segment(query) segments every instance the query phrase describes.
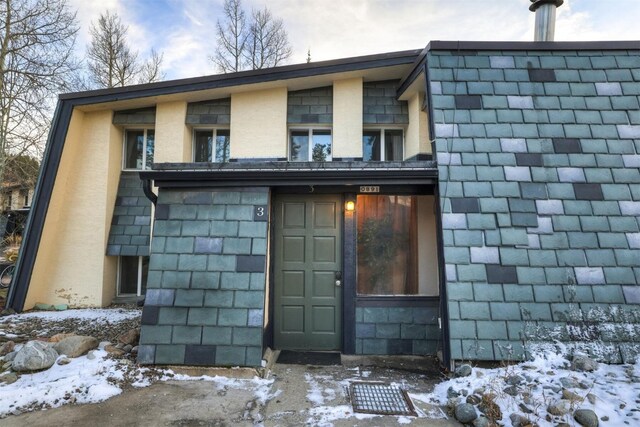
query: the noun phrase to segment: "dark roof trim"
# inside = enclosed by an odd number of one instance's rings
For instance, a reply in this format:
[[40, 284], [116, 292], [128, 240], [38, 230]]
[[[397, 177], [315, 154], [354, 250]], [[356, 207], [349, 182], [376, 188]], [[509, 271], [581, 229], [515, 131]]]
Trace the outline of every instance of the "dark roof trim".
[[178, 170], [144, 171], [139, 173], [142, 180], [153, 180], [155, 186], [162, 188], [228, 187], [263, 186], [294, 186], [363, 185], [386, 185], [397, 184], [408, 185], [435, 184], [437, 177], [437, 169], [433, 167], [428, 169], [324, 169], [303, 170], [297, 169], [282, 169], [260, 170], [251, 169], [237, 170]]
[[640, 41], [590, 41], [568, 42], [530, 42], [474, 41], [442, 41], [436, 40], [429, 43], [426, 48], [426, 51], [457, 50], [474, 51], [549, 51], [567, 51], [578, 50], [582, 51], [597, 50], [640, 50]]
[[60, 100], [74, 100], [77, 105], [91, 104], [136, 98], [155, 96], [194, 91], [259, 83], [352, 71], [409, 64], [413, 63], [421, 50], [404, 51], [318, 62], [292, 65], [272, 68], [175, 80], [116, 88], [64, 94], [60, 95]]
[[30, 214], [29, 214], [12, 284], [7, 297], [7, 306], [18, 312], [23, 310], [28, 288], [36, 258], [55, 181], [56, 176], [62, 155], [64, 144], [73, 110], [73, 106], [69, 103], [58, 101], [44, 154], [38, 179], [36, 185]]

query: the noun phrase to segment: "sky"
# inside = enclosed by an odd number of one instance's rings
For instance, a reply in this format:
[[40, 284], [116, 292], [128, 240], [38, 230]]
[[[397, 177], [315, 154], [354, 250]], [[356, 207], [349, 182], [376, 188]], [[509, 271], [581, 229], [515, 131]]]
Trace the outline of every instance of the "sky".
[[[289, 64], [306, 62], [308, 49], [313, 61], [334, 59], [403, 50], [423, 48], [432, 40], [533, 41], [534, 14], [528, 10], [531, 0], [260, 0], [242, 0], [246, 12], [267, 6], [275, 16], [283, 20], [293, 51]], [[128, 38], [133, 48], [139, 51], [140, 57], [145, 58], [152, 48], [164, 53], [163, 69], [167, 80], [213, 74], [217, 72], [209, 58], [214, 53], [216, 42], [215, 25], [221, 14], [223, 0], [69, 0], [70, 6], [77, 10], [80, 29], [77, 42], [78, 56], [83, 57], [89, 38], [89, 25], [107, 10], [117, 13], [128, 27]], [[564, 5], [557, 9], [556, 41], [625, 40], [640, 40], [640, 0], [565, 0]]]

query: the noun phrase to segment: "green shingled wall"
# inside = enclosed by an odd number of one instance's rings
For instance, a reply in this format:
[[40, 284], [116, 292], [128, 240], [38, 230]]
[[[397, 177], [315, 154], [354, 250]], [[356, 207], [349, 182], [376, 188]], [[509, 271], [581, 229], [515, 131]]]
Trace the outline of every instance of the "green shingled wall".
[[457, 52], [431, 51], [427, 59], [440, 187], [451, 353], [453, 359], [501, 359], [519, 357], [526, 351], [559, 340], [572, 349], [584, 350], [605, 361], [633, 361], [640, 349], [640, 51], [499, 51]]
[[267, 188], [199, 190], [175, 190], [160, 188], [155, 214], [146, 297], [143, 312], [138, 362], [144, 364], [175, 364], [217, 366], [261, 366], [265, 292], [266, 246], [268, 222], [264, 220], [254, 220], [254, 208], [261, 205], [267, 213], [269, 196]]

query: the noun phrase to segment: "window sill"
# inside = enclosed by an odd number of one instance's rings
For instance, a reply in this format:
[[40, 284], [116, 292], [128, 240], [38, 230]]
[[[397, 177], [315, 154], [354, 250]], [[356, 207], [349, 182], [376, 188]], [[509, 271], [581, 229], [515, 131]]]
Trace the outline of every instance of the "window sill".
[[369, 295], [358, 295], [356, 298], [356, 307], [413, 307], [436, 306], [440, 303], [440, 296], [412, 295]]

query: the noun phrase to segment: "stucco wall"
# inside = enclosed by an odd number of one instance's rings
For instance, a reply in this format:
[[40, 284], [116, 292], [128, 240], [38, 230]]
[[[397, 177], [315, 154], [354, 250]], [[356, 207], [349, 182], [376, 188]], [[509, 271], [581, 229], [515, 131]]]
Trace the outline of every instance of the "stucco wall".
[[230, 157], [235, 158], [287, 158], [287, 89], [283, 87], [274, 89], [234, 94], [231, 98], [231, 138]]
[[176, 101], [176, 102], [161, 103], [156, 106], [155, 143], [154, 162], [158, 163], [169, 162], [187, 162], [192, 160], [191, 133], [189, 129], [185, 124], [185, 120], [187, 109], [187, 102]]
[[422, 110], [422, 102], [424, 94], [417, 93], [412, 96], [408, 102], [408, 107], [409, 123], [407, 126], [405, 137], [405, 159], [409, 159], [421, 154], [430, 154], [432, 150], [429, 140], [428, 129], [428, 114]]
[[72, 306], [102, 306], [108, 304], [114, 291], [112, 283], [103, 288], [103, 279], [111, 281], [115, 274], [115, 263], [106, 260], [105, 249], [113, 204], [108, 203], [114, 199], [121, 160], [122, 141], [116, 144], [118, 129], [112, 125], [112, 111], [88, 113], [74, 111], [67, 136], [58, 175], [54, 186], [29, 290], [24, 308], [29, 310], [36, 302], [66, 303]]
[[356, 78], [352, 79], [334, 81], [333, 92], [334, 111], [333, 122], [333, 154], [334, 158], [362, 158], [362, 133], [363, 83], [362, 78]]

